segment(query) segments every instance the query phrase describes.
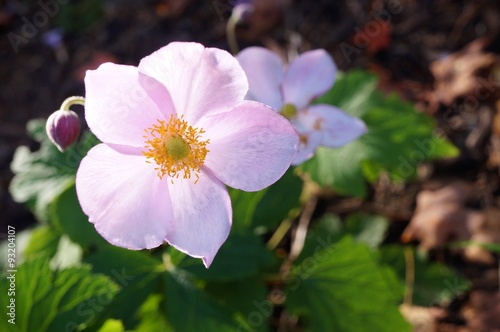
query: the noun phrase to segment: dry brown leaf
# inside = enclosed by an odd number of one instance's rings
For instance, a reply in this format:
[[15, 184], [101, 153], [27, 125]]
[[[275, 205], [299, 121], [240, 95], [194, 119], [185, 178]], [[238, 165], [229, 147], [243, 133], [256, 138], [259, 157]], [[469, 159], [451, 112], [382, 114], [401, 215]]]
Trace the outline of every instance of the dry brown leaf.
[[192, 0], [163, 0], [158, 3], [155, 8], [157, 15], [161, 17], [176, 18], [183, 14], [187, 6], [191, 4]]
[[464, 205], [474, 196], [474, 185], [461, 181], [457, 181], [435, 191], [423, 190], [417, 196], [417, 206], [414, 214], [408, 226], [403, 233], [401, 238], [404, 243], [414, 240], [420, 241], [420, 248], [426, 250], [440, 248], [451, 242], [458, 241], [469, 241], [476, 243], [466, 247], [463, 252], [466, 259], [479, 263], [488, 264], [494, 263], [494, 256], [479, 244], [500, 242], [500, 210], [495, 208], [479, 211], [468, 208]]
[[468, 305], [464, 307], [462, 314], [465, 318], [467, 322], [467, 326], [473, 331], [477, 331], [500, 332], [500, 292], [493, 293], [490, 291], [476, 290], [471, 292]]
[[437, 319], [438, 319], [444, 316], [444, 311], [440, 308], [433, 308], [421, 307], [404, 304], [400, 306], [400, 310], [402, 314], [410, 323], [413, 327], [413, 332], [437, 332]]
[[496, 111], [493, 119], [492, 132], [490, 142], [488, 166], [493, 168], [495, 167], [500, 168], [500, 100], [498, 100], [496, 104]]
[[[435, 87], [437, 98], [444, 104], [449, 105], [458, 97], [470, 95], [474, 92], [481, 83], [478, 78], [480, 70], [489, 68], [494, 65], [496, 58], [494, 54], [484, 52], [485, 47], [489, 41], [485, 37], [472, 42], [463, 49], [431, 63], [430, 68], [435, 78]], [[494, 87], [487, 87], [490, 91]]]

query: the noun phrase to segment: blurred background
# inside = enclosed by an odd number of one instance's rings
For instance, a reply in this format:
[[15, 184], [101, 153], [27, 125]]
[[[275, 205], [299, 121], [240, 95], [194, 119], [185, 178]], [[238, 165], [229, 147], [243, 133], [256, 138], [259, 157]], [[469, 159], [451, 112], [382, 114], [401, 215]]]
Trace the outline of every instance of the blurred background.
[[[396, 92], [404, 99], [415, 104], [418, 110], [435, 118], [439, 135], [447, 138], [459, 148], [460, 156], [419, 166], [418, 179], [404, 185], [392, 183], [383, 177], [369, 188], [369, 193], [364, 200], [346, 197], [324, 198], [319, 201], [317, 210], [341, 214], [353, 211], [361, 211], [383, 215], [391, 222], [386, 241], [410, 242], [432, 250], [451, 239], [467, 240], [473, 239], [500, 244], [500, 2], [496, 0], [461, 1], [447, 0], [355, 0], [351, 1], [317, 0], [254, 0], [254, 10], [235, 28], [240, 48], [255, 45], [267, 47], [290, 59], [306, 50], [323, 48], [330, 52], [342, 72], [359, 67], [379, 76], [379, 89], [386, 93]], [[207, 46], [229, 49], [226, 39], [226, 25], [236, 2], [219, 0], [145, 0], [51, 0], [29, 1], [1, 0], [0, 8], [0, 234], [4, 234], [8, 225], [15, 225], [18, 231], [35, 223], [35, 218], [25, 206], [14, 202], [7, 189], [13, 176], [9, 166], [16, 148], [25, 145], [36, 151], [38, 145], [27, 136], [25, 128], [28, 120], [47, 117], [58, 108], [65, 97], [84, 94], [84, 72], [106, 62], [137, 65], [140, 59], [172, 41], [197, 41]], [[498, 288], [498, 249], [486, 252], [470, 250], [465, 259], [456, 257], [445, 250], [431, 251], [434, 259], [454, 267], [474, 283], [472, 290], [439, 314], [441, 331], [498, 331], [500, 324], [500, 294], [491, 291]], [[483, 220], [464, 237], [461, 231], [479, 219]], [[82, 116], [82, 108], [74, 108]]]

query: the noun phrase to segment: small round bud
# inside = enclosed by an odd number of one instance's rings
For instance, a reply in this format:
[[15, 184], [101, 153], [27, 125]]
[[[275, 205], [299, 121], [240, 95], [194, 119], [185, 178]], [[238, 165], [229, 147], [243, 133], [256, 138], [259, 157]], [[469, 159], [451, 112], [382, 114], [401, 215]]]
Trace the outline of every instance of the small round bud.
[[238, 1], [237, 1], [232, 11], [232, 16], [236, 23], [238, 23], [245, 22], [248, 18], [250, 14], [254, 11], [254, 7], [251, 0], [240, 0]]
[[60, 151], [63, 152], [78, 139], [81, 129], [80, 121], [78, 116], [75, 112], [68, 110], [57, 110], [48, 117], [46, 125], [46, 131], [49, 138]]

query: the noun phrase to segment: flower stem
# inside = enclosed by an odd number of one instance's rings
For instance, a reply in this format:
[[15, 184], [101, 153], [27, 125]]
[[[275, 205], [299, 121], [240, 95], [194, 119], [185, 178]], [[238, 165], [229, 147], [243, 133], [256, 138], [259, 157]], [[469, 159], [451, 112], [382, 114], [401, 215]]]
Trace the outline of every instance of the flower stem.
[[411, 247], [407, 246], [404, 250], [405, 263], [406, 275], [405, 285], [404, 300], [404, 304], [411, 306], [412, 304], [413, 293], [415, 273], [414, 258], [413, 251]]
[[295, 233], [295, 236], [292, 242], [290, 253], [290, 260], [293, 261], [299, 256], [303, 249], [309, 225], [316, 207], [318, 199], [315, 195], [312, 195], [306, 204], [299, 220], [299, 223]]
[[85, 98], [81, 96], [71, 96], [73, 97], [68, 97], [61, 105], [60, 109], [63, 110], [70, 110], [70, 107], [74, 105], [80, 105], [84, 106], [85, 104]]
[[226, 36], [229, 47], [232, 54], [235, 55], [238, 53], [239, 49], [238, 42], [236, 36], [236, 26], [238, 22], [239, 18], [232, 15], [229, 19], [227, 24], [226, 27]]

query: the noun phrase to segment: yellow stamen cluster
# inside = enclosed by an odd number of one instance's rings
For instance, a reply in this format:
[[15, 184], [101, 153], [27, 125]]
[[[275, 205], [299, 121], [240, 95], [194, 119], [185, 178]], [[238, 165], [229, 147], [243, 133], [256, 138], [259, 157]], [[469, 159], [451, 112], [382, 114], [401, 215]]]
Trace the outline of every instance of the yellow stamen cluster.
[[206, 155], [209, 151], [207, 147], [209, 140], [201, 141], [201, 136], [205, 131], [191, 126], [184, 120], [171, 115], [169, 121], [158, 120], [158, 124], [153, 124], [153, 126], [145, 130], [147, 134], [144, 138], [147, 139], [145, 149], [143, 153], [148, 159], [152, 159], [159, 166], [154, 169], [158, 171], [160, 180], [167, 174], [171, 179], [172, 183], [174, 178], [179, 178], [181, 170], [183, 179], [189, 179], [193, 173], [197, 177], [195, 184], [199, 178], [199, 173], [204, 162]]

